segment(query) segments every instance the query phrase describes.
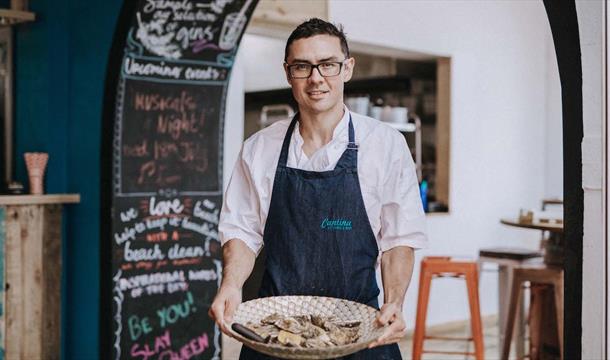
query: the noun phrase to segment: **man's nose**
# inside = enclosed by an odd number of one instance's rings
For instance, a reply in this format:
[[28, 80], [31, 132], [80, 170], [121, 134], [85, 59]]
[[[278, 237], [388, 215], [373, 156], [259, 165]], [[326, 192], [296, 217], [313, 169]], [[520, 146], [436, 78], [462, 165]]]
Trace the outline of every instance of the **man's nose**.
[[312, 72], [309, 78], [307, 79], [311, 82], [318, 82], [323, 81], [324, 77], [322, 76], [318, 67], [312, 69]]

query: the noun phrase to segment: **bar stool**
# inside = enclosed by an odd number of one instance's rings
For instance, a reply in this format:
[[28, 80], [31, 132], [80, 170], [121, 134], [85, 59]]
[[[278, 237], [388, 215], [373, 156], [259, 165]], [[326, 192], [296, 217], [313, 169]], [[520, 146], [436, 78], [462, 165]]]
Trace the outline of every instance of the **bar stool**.
[[502, 347], [502, 358], [507, 360], [510, 354], [510, 349], [513, 331], [521, 294], [521, 287], [524, 282], [530, 282], [533, 284], [545, 284], [552, 285], [555, 304], [557, 328], [559, 343], [560, 358], [563, 359], [563, 292], [564, 274], [562, 269], [541, 264], [539, 265], [526, 265], [515, 267], [513, 271], [509, 309], [506, 322], [505, 337]]
[[[450, 257], [425, 257], [422, 261], [420, 267], [420, 274], [416, 322], [413, 341], [413, 360], [420, 360], [423, 353], [429, 353], [453, 355], [475, 355], [476, 359], [480, 360], [484, 359], [484, 350], [478, 291], [478, 267], [476, 262], [452, 260]], [[439, 277], [453, 277], [464, 278], [466, 281], [471, 317], [471, 324], [472, 336], [469, 338], [462, 338], [431, 336], [426, 336], [425, 331], [425, 324], [426, 320], [428, 303], [432, 279]], [[475, 352], [458, 352], [423, 350], [424, 341], [428, 339], [443, 340], [463, 340], [474, 341], [475, 348]]]
[[[542, 252], [513, 247], [496, 247], [480, 249], [479, 254], [479, 274], [483, 274], [483, 263], [496, 263], [498, 267], [498, 344], [503, 344], [505, 336], [504, 333], [508, 307], [509, 292], [512, 281], [513, 268], [519, 266], [535, 262], [542, 263]], [[525, 336], [526, 332], [525, 309], [524, 302], [521, 302], [518, 308], [516, 321], [517, 325], [514, 336], [516, 336], [516, 354], [519, 359], [525, 356]], [[502, 349], [500, 345], [498, 351], [498, 356], [502, 356]]]

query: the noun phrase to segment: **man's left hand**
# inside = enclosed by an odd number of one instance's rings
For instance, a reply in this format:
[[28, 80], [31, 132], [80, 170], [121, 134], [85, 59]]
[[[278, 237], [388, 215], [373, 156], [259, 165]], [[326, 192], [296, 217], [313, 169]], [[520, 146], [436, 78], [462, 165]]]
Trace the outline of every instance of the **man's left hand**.
[[401, 340], [406, 334], [406, 324], [403, 318], [401, 305], [393, 303], [385, 303], [382, 307], [377, 319], [378, 326], [384, 326], [390, 324], [379, 338], [371, 344], [370, 343], [369, 348], [395, 343]]

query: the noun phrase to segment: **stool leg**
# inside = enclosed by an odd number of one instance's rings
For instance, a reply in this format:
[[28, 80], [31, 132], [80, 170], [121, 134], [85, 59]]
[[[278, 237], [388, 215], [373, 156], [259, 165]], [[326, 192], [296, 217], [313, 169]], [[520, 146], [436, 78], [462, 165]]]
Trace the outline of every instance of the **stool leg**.
[[484, 348], [482, 330], [482, 326], [480, 314], [480, 309], [478, 287], [478, 276], [476, 272], [477, 267], [473, 267], [473, 271], [466, 273], [466, 284], [467, 286], [471, 317], [471, 329], [475, 347], [475, 356], [477, 360], [484, 360]]
[[508, 360], [510, 353], [510, 349], [519, 302], [521, 295], [521, 278], [519, 274], [518, 270], [514, 270], [513, 274], [511, 290], [509, 307], [508, 312], [506, 319], [506, 328], [504, 332], [504, 340], [502, 346], [502, 360]]
[[519, 305], [517, 309], [517, 320], [516, 328], [514, 332], [516, 343], [516, 349], [517, 359], [524, 359], [526, 354], [525, 349], [525, 335], [526, 331], [525, 314], [525, 292], [522, 285], [521, 289]]
[[543, 310], [543, 298], [544, 288], [548, 285], [537, 283], [530, 283], [530, 300], [528, 320], [529, 330], [529, 357], [533, 360], [539, 360], [540, 358], [542, 328], [541, 317]]
[[558, 334], [560, 349], [560, 358], [563, 360], [564, 351], [563, 340], [563, 333], [564, 325], [563, 327], [564, 299], [564, 294], [563, 273], [557, 277], [559, 278], [554, 281], [554, 291], [555, 303], [557, 322]]
[[422, 355], [425, 336], [425, 325], [427, 313], [427, 309], [432, 278], [432, 274], [427, 271], [425, 264], [423, 264], [420, 270], [420, 274], [417, 309], [415, 329], [413, 339], [413, 360], [420, 360]]
[[508, 307], [508, 300], [510, 296], [509, 289], [512, 283], [512, 267], [507, 265], [499, 264], [498, 269], [498, 316], [499, 352], [498, 356], [502, 357], [502, 345], [505, 339], [504, 330], [505, 332]]

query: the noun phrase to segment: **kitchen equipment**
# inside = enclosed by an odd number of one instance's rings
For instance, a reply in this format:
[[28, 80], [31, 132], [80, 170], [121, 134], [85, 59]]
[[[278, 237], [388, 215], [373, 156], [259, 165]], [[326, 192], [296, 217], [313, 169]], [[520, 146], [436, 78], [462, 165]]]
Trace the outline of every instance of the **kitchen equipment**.
[[353, 112], [358, 114], [367, 115], [369, 110], [369, 106], [370, 100], [368, 96], [360, 96], [358, 97], [346, 97], [345, 103], [349, 110]]
[[370, 112], [370, 117], [375, 118], [373, 119], [381, 120], [383, 107], [379, 106], [372, 106]]
[[392, 116], [392, 107], [391, 107], [388, 105], [387, 105], [382, 108], [382, 109], [380, 117], [380, 120], [384, 122], [391, 122]]
[[327, 359], [345, 356], [356, 352], [365, 349], [383, 333], [386, 327], [377, 327], [376, 320], [378, 311], [373, 307], [347, 300], [327, 297], [311, 296], [277, 296], [256, 299], [245, 302], [239, 305], [234, 316], [234, 322], [244, 324], [251, 322], [258, 323], [262, 319], [273, 314], [288, 316], [304, 315], [333, 316], [339, 321], [361, 321], [358, 341], [352, 344], [319, 348], [312, 348], [290, 347], [262, 343], [251, 340], [234, 331], [234, 337], [245, 345], [259, 352], [272, 356], [288, 359]]
[[267, 105], [262, 107], [261, 112], [259, 124], [262, 129], [278, 121], [287, 119], [291, 119], [295, 113], [291, 106], [287, 104], [277, 104], [275, 105]]
[[401, 123], [403, 124], [408, 122], [408, 109], [405, 107], [392, 107], [391, 110], [388, 121], [394, 123]]

